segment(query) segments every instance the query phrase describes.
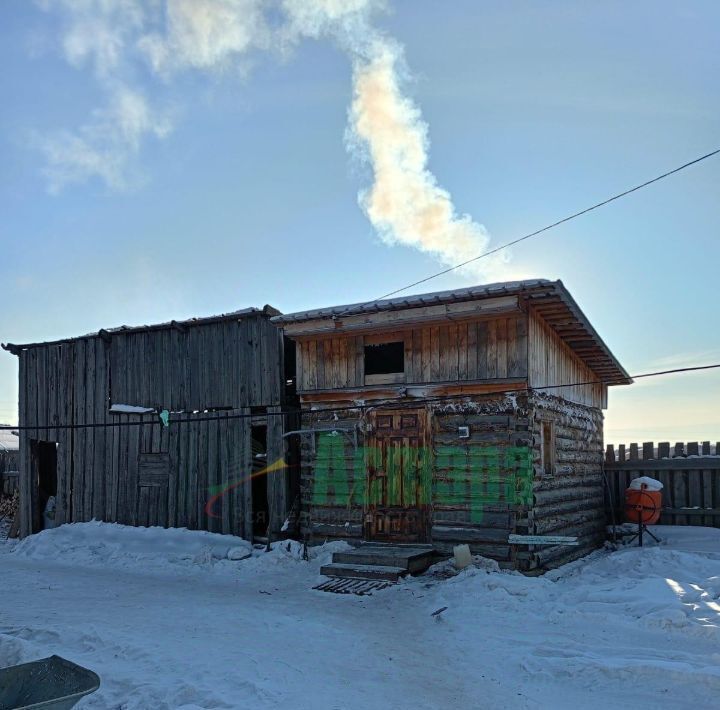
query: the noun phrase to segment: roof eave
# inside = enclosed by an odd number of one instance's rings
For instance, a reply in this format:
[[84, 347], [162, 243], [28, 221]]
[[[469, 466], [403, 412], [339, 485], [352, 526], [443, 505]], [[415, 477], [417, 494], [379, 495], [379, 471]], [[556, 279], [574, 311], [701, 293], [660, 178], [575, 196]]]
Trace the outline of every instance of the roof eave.
[[198, 325], [209, 325], [215, 323], [237, 320], [252, 316], [265, 316], [272, 320], [282, 312], [267, 303], [262, 309], [251, 307], [220, 315], [188, 319], [179, 321], [175, 320], [162, 323], [138, 326], [120, 326], [82, 335], [50, 341], [41, 341], [21, 344], [5, 343], [0, 345], [5, 350], [17, 356], [24, 350], [40, 347], [60, 345], [98, 337], [108, 342], [115, 334], [126, 334], [174, 329], [182, 330]]

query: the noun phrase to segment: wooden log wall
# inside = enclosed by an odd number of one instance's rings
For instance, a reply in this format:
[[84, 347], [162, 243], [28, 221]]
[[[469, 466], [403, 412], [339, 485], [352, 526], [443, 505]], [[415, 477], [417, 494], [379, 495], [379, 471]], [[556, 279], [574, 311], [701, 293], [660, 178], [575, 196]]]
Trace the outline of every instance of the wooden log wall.
[[[395, 331], [388, 339], [404, 340], [405, 352], [405, 375], [402, 381], [409, 384], [416, 384], [514, 378], [527, 378], [527, 317], [522, 314], [488, 320], [464, 321], [441, 325], [433, 325]], [[297, 341], [297, 375], [299, 392], [361, 387], [365, 385], [364, 362], [364, 347], [367, 336], [359, 335], [304, 337]]]
[[[432, 508], [431, 541], [439, 551], [450, 553], [455, 544], [469, 543], [473, 552], [511, 563], [511, 551], [507, 542], [508, 534], [516, 530], [516, 520], [527, 521], [527, 495], [523, 496], [523, 485], [530, 491], [532, 483], [530, 437], [527, 416], [516, 412], [515, 401], [499, 396], [488, 396], [483, 404], [474, 403], [463, 410], [463, 405], [454, 404], [449, 411], [431, 408], [430, 456], [432, 471], [431, 499], [426, 502]], [[367, 479], [367, 462], [364, 415], [361, 410], [334, 412], [317, 409], [303, 413], [303, 428], [309, 432], [302, 437], [302, 533], [319, 542], [329, 539], [362, 539]], [[459, 439], [458, 426], [470, 426], [470, 439]], [[334, 428], [339, 432], [338, 436], [309, 431]]]
[[[110, 342], [94, 336], [20, 351], [20, 425], [39, 427], [20, 431], [21, 537], [30, 534], [39, 524], [39, 509], [31, 457], [32, 440], [57, 443], [57, 474], [56, 519], [59, 523], [101, 520], [137, 525], [161, 525], [204, 529], [252, 538], [252, 497], [250, 480], [245, 480], [252, 470], [250, 408], [281, 402], [282, 365], [280, 332], [261, 317], [248, 317], [249, 324], [232, 319], [220, 324], [192, 326], [183, 332], [166, 329], [110, 336]], [[186, 412], [172, 415], [169, 428], [162, 425], [157, 415], [110, 414], [110, 391], [120, 392], [120, 403], [170, 408]], [[268, 451], [281, 458], [284, 451], [282, 418], [276, 417], [268, 426]], [[285, 520], [287, 499], [282, 485], [277, 486], [276, 519]], [[224, 489], [211, 512], [205, 509], [209, 499]], [[66, 429], [58, 426], [86, 423], [101, 425]], [[201, 412], [216, 406], [232, 406], [226, 411]], [[192, 348], [186, 358], [181, 352], [184, 347]], [[177, 423], [177, 418], [192, 419], [190, 423]]]
[[575, 403], [598, 408], [605, 408], [607, 404], [607, 386], [600, 384], [571, 384], [597, 381], [598, 377], [540, 316], [531, 311], [529, 317], [528, 340], [528, 383], [531, 387], [540, 388], [544, 386], [571, 383], [567, 386], [548, 388], [547, 393]]
[[[522, 394], [511, 396], [489, 395], [469, 401], [430, 406], [432, 481], [431, 542], [438, 551], [450, 554], [454, 545], [468, 543], [473, 553], [497, 559], [502, 566], [528, 571], [551, 568], [581, 556], [603, 544], [605, 522], [602, 467], [603, 414], [597, 409], [574, 404], [546, 394]], [[363, 436], [364, 424], [362, 411], [335, 412], [318, 409], [303, 413], [303, 429], [332, 428], [357, 432], [358, 449], [354, 448], [351, 435], [333, 436], [333, 447], [318, 445], [318, 433], [302, 436], [302, 532], [318, 542], [328, 539], [363, 538], [364, 496], [347, 494], [364, 490], [367, 480]], [[510, 533], [522, 534], [578, 536], [579, 546], [512, 546], [507, 542]], [[542, 458], [542, 427], [546, 422], [552, 422], [554, 459], [552, 472], [546, 473]], [[318, 495], [316, 469], [322, 468], [325, 489]], [[460, 438], [461, 427], [468, 427], [469, 438]]]
[[[533, 491], [534, 502], [528, 523], [529, 534], [577, 536], [580, 544], [576, 546], [527, 546], [517, 553], [526, 569], [554, 567], [586, 554], [601, 545], [605, 537], [604, 484], [602, 472], [603, 454], [603, 415], [599, 409], [573, 404], [553, 395], [533, 393], [530, 400], [535, 477]], [[542, 425], [549, 422], [552, 426], [553, 450], [551, 472], [546, 473], [542, 457]]]
[[[496, 559], [504, 566], [515, 567], [515, 552], [508, 542], [509, 533], [526, 531], [529, 506], [532, 501], [532, 439], [526, 407], [518, 405], [518, 399], [495, 394], [469, 404], [435, 409], [433, 419], [433, 516], [431, 534], [434, 547], [441, 552], [451, 554], [453, 546], [467, 543], [473, 553]], [[459, 438], [460, 427], [469, 427], [469, 438]]]
[[[331, 438], [327, 434], [309, 432], [301, 436], [300, 448], [301, 464], [301, 506], [300, 525], [301, 535], [315, 542], [338, 539], [363, 539], [364, 496], [367, 484], [367, 476], [363, 452], [365, 439], [361, 429], [362, 419], [362, 410], [350, 410], [334, 413], [320, 410], [306, 411], [302, 414], [302, 430], [330, 430], [336, 427], [339, 432], [347, 432]], [[322, 476], [315, 476], [318, 469], [324, 470]], [[323, 484], [318, 483], [319, 477], [323, 477]], [[345, 401], [342, 406], [351, 404]], [[326, 483], [327, 487], [319, 488]]]
[[610, 489], [606, 496], [608, 521], [625, 522], [624, 503], [625, 490], [634, 478], [646, 476], [659, 480], [663, 485], [663, 512], [659, 522], [665, 525], [687, 525], [720, 527], [720, 443], [705, 442], [662, 442], [656, 445], [652, 442], [632, 443], [628, 446], [607, 445], [604, 466]]

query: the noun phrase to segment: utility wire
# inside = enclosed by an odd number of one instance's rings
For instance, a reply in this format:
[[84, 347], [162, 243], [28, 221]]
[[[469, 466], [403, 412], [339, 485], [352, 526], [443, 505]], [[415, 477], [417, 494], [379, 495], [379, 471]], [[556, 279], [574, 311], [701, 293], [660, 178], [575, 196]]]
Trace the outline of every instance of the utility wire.
[[[394, 402], [393, 407], [398, 409], [411, 408], [424, 403], [441, 403], [450, 400], [501, 394], [514, 394], [533, 391], [542, 393], [546, 390], [577, 386], [602, 384], [607, 385], [628, 383], [626, 377], [607, 380], [590, 380], [538, 386], [530, 386], [519, 384], [513, 388], [477, 394], [467, 393], [429, 397], [419, 397], [406, 401]], [[157, 413], [135, 414], [133, 416], [153, 416], [152, 420], [105, 422], [95, 422], [76, 424], [59, 424], [14, 426], [4, 425], [0, 426], [0, 431], [87, 429], [104, 427], [141, 426], [152, 424], [161, 424]], [[201, 416], [170, 419], [170, 424], [189, 424], [210, 421], [223, 421], [264, 416], [276, 416], [295, 415], [311, 413], [296, 407], [292, 409], [276, 409], [261, 413], [242, 413], [226, 414], [222, 411], [216, 412], [214, 416]], [[696, 366], [632, 375], [629, 379], [636, 379], [720, 368], [719, 364]], [[316, 412], [327, 413], [373, 409], [377, 407], [379, 403], [358, 403], [356, 404], [325, 408]], [[405, 388], [433, 386], [433, 383], [418, 383], [417, 385], [409, 384]], [[276, 408], [278, 404], [270, 404], [267, 408]], [[262, 404], [253, 406], [263, 408]]]
[[[477, 256], [382, 295], [373, 301], [364, 302], [361, 306], [367, 306], [407, 290], [498, 252], [504, 249], [534, 237], [655, 183], [720, 153], [720, 147], [651, 179], [521, 237], [507, 242]], [[96, 423], [34, 427], [30, 426], [16, 427], [0, 425], [0, 430], [49, 429], [57, 429], [126, 426], [142, 425], [149, 422], [120, 422]], [[677, 369], [660, 372], [635, 375], [634, 378], [640, 378], [698, 370], [718, 368], [719, 365], [712, 365]], [[552, 385], [541, 387], [525, 387], [526, 390], [542, 390], [579, 385], [598, 384], [613, 384], [612, 381], [593, 381]], [[218, 419], [216, 417], [171, 420], [175, 423], [207, 421]], [[371, 405], [357, 405], [350, 407], [326, 409], [322, 411], [342, 411], [367, 407]], [[228, 419], [246, 418], [256, 416], [251, 414], [233, 414], [223, 418]], [[268, 416], [273, 415], [283, 415], [297, 412], [297, 410], [268, 412]], [[429, 398], [415, 398], [412, 404], [433, 401]], [[334, 317], [341, 317], [352, 309], [347, 309]], [[517, 392], [518, 389], [495, 392]], [[453, 398], [449, 396], [441, 399]]]
[[[470, 259], [430, 275], [405, 286], [394, 290], [383, 295], [374, 300], [361, 304], [367, 306], [381, 300], [385, 299], [446, 274], [498, 252], [509, 247], [539, 235], [567, 222], [600, 208], [646, 187], [716, 155], [720, 154], [719, 148], [642, 183], [602, 201], [516, 239], [512, 240]], [[350, 309], [335, 316], [340, 317], [346, 314]]]

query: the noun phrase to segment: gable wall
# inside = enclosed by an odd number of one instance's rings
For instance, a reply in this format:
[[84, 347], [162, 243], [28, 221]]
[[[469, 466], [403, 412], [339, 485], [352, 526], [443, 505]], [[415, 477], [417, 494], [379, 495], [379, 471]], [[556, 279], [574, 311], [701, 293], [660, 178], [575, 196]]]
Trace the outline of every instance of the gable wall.
[[[528, 343], [528, 384], [532, 387], [537, 388], [564, 383], [581, 383], [597, 381], [598, 377], [543, 319], [531, 310], [529, 314]], [[597, 408], [605, 408], [607, 404], [607, 385], [597, 384], [569, 384], [565, 386], [547, 388], [547, 393], [571, 402]]]
[[[402, 381], [407, 384], [416, 384], [501, 379], [511, 378], [520, 379], [527, 377], [527, 316], [522, 314], [488, 320], [468, 321], [401, 329], [388, 336], [388, 340], [403, 339], [405, 344], [405, 376]], [[298, 392], [363, 387], [365, 383], [363, 360], [364, 344], [372, 340], [366, 335], [341, 335], [343, 336], [302, 337], [297, 340], [297, 370]]]

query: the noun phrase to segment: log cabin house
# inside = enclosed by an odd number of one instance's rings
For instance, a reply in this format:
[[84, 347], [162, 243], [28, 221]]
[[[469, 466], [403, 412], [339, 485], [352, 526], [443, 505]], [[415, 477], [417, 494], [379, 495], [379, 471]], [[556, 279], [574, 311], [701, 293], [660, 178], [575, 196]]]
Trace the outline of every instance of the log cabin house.
[[[468, 543], [473, 552], [497, 559], [501, 565], [525, 571], [546, 569], [585, 554], [604, 540], [603, 419], [609, 385], [630, 384], [630, 379], [560, 281], [535, 280], [492, 285], [276, 316], [272, 319], [296, 345], [296, 388], [302, 408], [301, 458], [302, 535], [317, 540], [336, 539], [407, 543], [431, 543], [436, 552], [449, 553], [454, 545]], [[579, 544], [540, 546], [509, 544], [509, 534], [575, 536]]]
[[[603, 416], [609, 386], [632, 382], [560, 281], [535, 280], [484, 286], [283, 315], [270, 307], [152, 326], [116, 328], [62, 341], [2, 346], [20, 358], [20, 536], [41, 530], [46, 500], [56, 497], [56, 523], [98, 520], [136, 525], [178, 526], [239, 535], [251, 539], [295, 534], [312, 543], [334, 540], [429, 544], [442, 554], [461, 542], [513, 569], [542, 570], [587, 553], [603, 541]], [[510, 534], [577, 536], [577, 546], [535, 546], [510, 544]]]

